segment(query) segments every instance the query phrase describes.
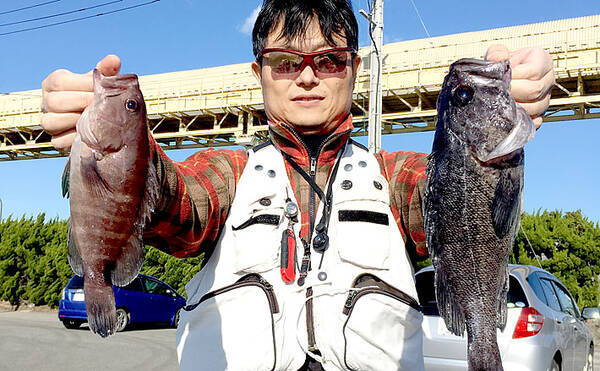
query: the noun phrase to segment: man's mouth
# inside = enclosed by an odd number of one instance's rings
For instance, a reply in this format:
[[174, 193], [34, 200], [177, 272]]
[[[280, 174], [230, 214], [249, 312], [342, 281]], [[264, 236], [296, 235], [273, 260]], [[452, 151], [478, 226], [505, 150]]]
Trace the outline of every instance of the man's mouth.
[[324, 97], [316, 95], [303, 95], [292, 98], [292, 101], [300, 103], [312, 103], [321, 101], [325, 98]]

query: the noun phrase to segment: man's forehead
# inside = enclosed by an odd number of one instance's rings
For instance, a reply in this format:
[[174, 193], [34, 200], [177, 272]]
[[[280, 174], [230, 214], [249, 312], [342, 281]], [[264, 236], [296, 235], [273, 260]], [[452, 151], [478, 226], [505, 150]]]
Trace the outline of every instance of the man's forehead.
[[283, 22], [279, 21], [268, 35], [265, 47], [271, 48], [275, 47], [284, 48], [307, 52], [316, 51], [333, 47], [343, 47], [347, 46], [347, 42], [343, 35], [335, 34], [331, 35], [335, 43], [334, 46], [326, 39], [322, 32], [319, 24], [317, 20], [313, 18], [307, 25], [305, 31], [296, 37], [288, 38], [283, 35]]

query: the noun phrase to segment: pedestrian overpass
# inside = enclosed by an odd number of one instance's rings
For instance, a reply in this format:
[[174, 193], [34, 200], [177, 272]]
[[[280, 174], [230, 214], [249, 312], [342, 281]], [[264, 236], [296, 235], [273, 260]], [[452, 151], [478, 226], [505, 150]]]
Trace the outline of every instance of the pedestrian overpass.
[[[557, 79], [544, 121], [566, 121], [600, 117], [600, 15], [545, 22], [385, 44], [382, 51], [383, 63], [382, 89], [383, 93], [382, 134], [388, 134], [435, 130], [435, 105], [444, 77], [453, 61], [465, 57], [482, 58], [489, 45], [499, 43], [514, 49], [530, 46], [541, 46], [552, 55]], [[191, 148], [257, 144], [267, 137], [267, 124], [260, 87], [252, 75], [249, 62], [217, 67], [142, 76], [138, 79], [146, 101], [150, 129], [157, 141], [166, 149]], [[0, 95], [0, 161], [58, 157], [68, 155], [53, 149], [50, 143], [50, 137], [40, 126], [41, 90], [31, 90]], [[355, 129], [354, 135], [367, 135], [369, 88], [369, 47], [360, 49], [359, 53], [363, 58], [354, 92], [352, 110]]]

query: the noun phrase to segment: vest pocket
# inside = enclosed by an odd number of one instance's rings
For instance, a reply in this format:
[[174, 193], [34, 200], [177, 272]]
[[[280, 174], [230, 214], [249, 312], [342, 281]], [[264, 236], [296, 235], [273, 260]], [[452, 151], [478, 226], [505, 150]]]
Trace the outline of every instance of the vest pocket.
[[347, 298], [343, 311], [346, 318], [343, 328], [345, 366], [351, 370], [423, 370], [422, 335], [421, 328], [422, 316], [419, 305], [415, 299], [371, 274], [362, 274], [354, 280], [353, 289]]
[[347, 201], [338, 204], [332, 218], [335, 218], [335, 227], [330, 227], [330, 230], [335, 230], [336, 242], [340, 259], [363, 268], [374, 269], [389, 269], [390, 230], [388, 224], [396, 222], [388, 217], [389, 206], [381, 202], [369, 200]]
[[279, 312], [279, 307], [271, 285], [258, 274], [248, 274], [233, 284], [205, 294], [197, 303], [187, 305], [181, 313], [181, 326], [183, 330], [180, 336], [178, 329], [178, 343], [177, 347], [181, 370], [274, 370], [276, 365], [275, 326], [274, 315]]
[[262, 273], [270, 270], [279, 265], [279, 257], [281, 238], [284, 226], [283, 205], [273, 205], [269, 204], [270, 207], [259, 210], [254, 210], [243, 217], [236, 218], [231, 224], [231, 228], [234, 238], [234, 267], [235, 273]]

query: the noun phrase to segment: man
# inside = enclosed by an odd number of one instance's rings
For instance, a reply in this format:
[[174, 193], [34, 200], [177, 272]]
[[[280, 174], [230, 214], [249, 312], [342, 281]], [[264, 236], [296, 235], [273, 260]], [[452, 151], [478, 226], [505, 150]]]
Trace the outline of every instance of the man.
[[[383, 151], [373, 156], [348, 138], [352, 125], [350, 113], [354, 83], [360, 61], [357, 51], [358, 29], [349, 0], [265, 0], [253, 31], [255, 61], [251, 67], [261, 86], [270, 127], [270, 141], [250, 151], [208, 150], [198, 152], [182, 163], [171, 162], [155, 142], [151, 143], [151, 159], [156, 166], [161, 198], [144, 235], [146, 242], [180, 258], [207, 252], [206, 266], [187, 284], [188, 305], [182, 313], [176, 340], [181, 369], [282, 370], [389, 369], [418, 370], [423, 368], [420, 320], [409, 254], [426, 255], [421, 212], [421, 199], [426, 155], [405, 152], [387, 153]], [[58, 70], [43, 81], [43, 128], [53, 135], [52, 144], [59, 149], [68, 149], [75, 134], [75, 124], [81, 112], [93, 100], [91, 76]], [[503, 46], [492, 46], [487, 53], [488, 60], [510, 59], [513, 70], [512, 95], [523, 105], [539, 128], [554, 80], [551, 57], [541, 49], [533, 48], [510, 52]], [[116, 56], [107, 56], [96, 66], [105, 75], [116, 75], [121, 67]]]

